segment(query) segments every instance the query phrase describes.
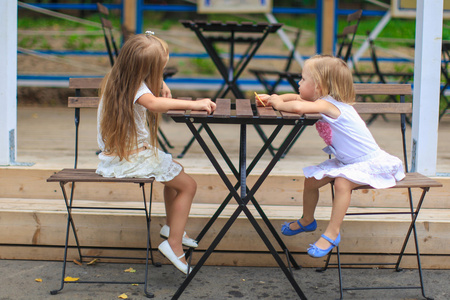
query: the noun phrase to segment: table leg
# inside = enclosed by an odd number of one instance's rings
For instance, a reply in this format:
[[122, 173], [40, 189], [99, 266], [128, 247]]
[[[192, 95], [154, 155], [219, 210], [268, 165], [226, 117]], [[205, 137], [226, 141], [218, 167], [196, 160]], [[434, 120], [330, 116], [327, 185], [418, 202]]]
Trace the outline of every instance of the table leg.
[[[184, 290], [216, 247], [223, 237], [240, 214], [243, 211], [263, 241], [301, 299], [307, 299], [292, 275], [274, 248], [246, 205], [258, 188], [253, 187], [247, 196], [247, 188], [241, 188], [241, 197], [240, 197], [206, 144], [201, 136], [197, 132], [195, 127], [190, 120], [186, 120], [186, 123], [203, 149], [221, 178], [239, 205], [236, 210], [219, 233], [205, 253], [172, 298], [177, 300]], [[241, 127], [240, 169], [241, 186], [246, 186], [246, 162], [245, 158], [246, 154], [246, 126], [244, 123]], [[281, 155], [277, 154], [263, 173], [265, 179]], [[303, 126], [300, 122], [295, 126], [299, 129]], [[290, 134], [291, 142], [295, 135]], [[257, 180], [260, 182], [259, 187], [263, 180]], [[286, 142], [281, 146], [285, 146]]]
[[[287, 258], [295, 269], [300, 269], [300, 267], [295, 260], [279, 235], [277, 231], [273, 226], [268, 218], [254, 197], [250, 199], [263, 220], [285, 254]], [[233, 188], [236, 190], [241, 186], [243, 186], [239, 177], [239, 174], [223, 148], [208, 125], [204, 123], [203, 127], [223, 158], [238, 181]], [[246, 171], [247, 176], [249, 175], [260, 159], [270, 146], [283, 127], [282, 125], [278, 125], [274, 130], [261, 149], [253, 159]], [[232, 197], [230, 192], [216, 212], [202, 230], [195, 240], [200, 241], [228, 204]], [[188, 258], [190, 256], [192, 251], [188, 251], [187, 256]], [[247, 192], [248, 190], [247, 184], [245, 185]], [[301, 131], [306, 127], [302, 127]]]

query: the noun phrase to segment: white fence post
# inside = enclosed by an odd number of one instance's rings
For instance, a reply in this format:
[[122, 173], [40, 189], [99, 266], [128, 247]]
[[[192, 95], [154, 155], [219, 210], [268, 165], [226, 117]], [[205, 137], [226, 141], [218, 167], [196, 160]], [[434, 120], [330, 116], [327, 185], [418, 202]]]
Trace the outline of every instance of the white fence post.
[[436, 176], [438, 130], [440, 91], [440, 76], [442, 37], [443, 13], [443, 0], [417, 0], [416, 11], [416, 28], [415, 51], [414, 80], [413, 107], [412, 134], [412, 159], [411, 170], [430, 176]]
[[0, 112], [0, 165], [9, 165], [15, 161], [17, 140], [17, 22], [18, 4], [16, 0], [0, 0], [0, 40], [3, 44], [0, 48], [0, 101], [1, 105]]

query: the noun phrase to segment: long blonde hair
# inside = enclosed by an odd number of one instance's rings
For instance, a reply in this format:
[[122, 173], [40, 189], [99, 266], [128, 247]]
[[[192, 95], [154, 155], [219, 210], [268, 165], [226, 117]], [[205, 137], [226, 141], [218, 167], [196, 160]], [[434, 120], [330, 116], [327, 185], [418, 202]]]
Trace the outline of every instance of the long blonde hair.
[[339, 102], [352, 103], [355, 101], [355, 89], [354, 89], [352, 72], [344, 61], [339, 58], [326, 55], [316, 55], [307, 60], [305, 64], [308, 68], [313, 80], [321, 94], [320, 97], [329, 95]]
[[[163, 80], [163, 70], [167, 62], [169, 53], [167, 43], [160, 39], [154, 36], [147, 36], [142, 34], [133, 36], [124, 44], [116, 61], [110, 72], [103, 79], [100, 95], [103, 103], [102, 118], [100, 125], [100, 131], [105, 147], [105, 153], [117, 155], [122, 160], [123, 158], [128, 159], [128, 153], [133, 149], [137, 147], [137, 131], [134, 118], [133, 103], [136, 94], [142, 82], [145, 82], [155, 96], [159, 96]], [[157, 139], [157, 131], [159, 123], [159, 114], [147, 110], [151, 141], [150, 142], [152, 146], [156, 147]]]

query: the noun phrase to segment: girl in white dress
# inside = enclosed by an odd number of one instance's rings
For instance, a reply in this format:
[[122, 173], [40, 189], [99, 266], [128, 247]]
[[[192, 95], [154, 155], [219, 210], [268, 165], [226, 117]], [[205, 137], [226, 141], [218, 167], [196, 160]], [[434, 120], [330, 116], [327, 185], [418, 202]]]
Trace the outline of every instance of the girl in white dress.
[[310, 166], [303, 169], [305, 177], [303, 196], [303, 216], [299, 220], [283, 224], [282, 229], [282, 234], [290, 236], [303, 232], [313, 231], [318, 227], [314, 215], [319, 198], [319, 188], [333, 181], [335, 192], [330, 221], [325, 231], [318, 240], [308, 248], [308, 254], [313, 257], [322, 257], [329, 253], [340, 241], [340, 228], [350, 203], [352, 190], [361, 185], [369, 185], [375, 188], [386, 188], [394, 186], [397, 182], [405, 177], [401, 160], [387, 153], [380, 149], [364, 122], [351, 104], [355, 99], [355, 94], [352, 75], [351, 71], [343, 60], [330, 56], [318, 55], [309, 59], [305, 62], [299, 87], [299, 94], [269, 95], [259, 95], [262, 101], [278, 110], [303, 114], [319, 113], [323, 118], [316, 123], [317, 130], [328, 146], [322, 150], [335, 157], [315, 166]]
[[185, 229], [193, 199], [196, 192], [196, 182], [184, 172], [183, 168], [179, 163], [172, 160], [172, 156], [163, 152], [157, 148], [157, 132], [159, 115], [171, 109], [205, 110], [209, 113], [213, 112], [216, 104], [209, 99], [204, 99], [196, 101], [187, 101], [172, 99], [170, 91], [163, 81], [163, 70], [169, 59], [168, 45], [162, 40], [149, 33], [132, 36], [123, 46], [115, 64], [103, 80], [101, 91], [101, 99], [98, 111], [98, 142], [101, 152], [99, 156], [100, 162], [97, 169], [97, 173], [106, 177], [133, 177], [142, 178], [153, 177], [164, 185], [164, 198], [167, 218], [167, 222], [160, 234], [169, 238], [157, 247], [182, 273], [188, 273], [188, 266], [185, 259], [182, 244], [190, 246], [197, 246], [194, 240], [186, 236]]

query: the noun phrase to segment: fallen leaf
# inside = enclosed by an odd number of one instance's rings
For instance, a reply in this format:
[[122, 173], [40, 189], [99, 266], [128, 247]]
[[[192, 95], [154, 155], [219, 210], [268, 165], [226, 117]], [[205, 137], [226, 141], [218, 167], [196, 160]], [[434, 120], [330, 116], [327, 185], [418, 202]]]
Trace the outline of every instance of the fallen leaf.
[[140, 284], [134, 283], [130, 285], [134, 286], [138, 286]]
[[81, 266], [82, 266], [82, 263], [75, 259], [74, 258], [73, 262], [78, 265]]
[[137, 271], [131, 267], [123, 271], [126, 272], [134, 273]]
[[119, 294], [118, 298], [122, 299], [126, 299], [129, 297], [124, 293], [120, 295]]
[[66, 277], [65, 277], [64, 281], [69, 282], [78, 281], [79, 279], [80, 278], [75, 278], [68, 276]]
[[37, 282], [41, 282], [44, 281], [40, 278], [36, 278], [35, 281]]
[[100, 260], [96, 258], [94, 259], [88, 263], [86, 264], [89, 265], [94, 265]]

